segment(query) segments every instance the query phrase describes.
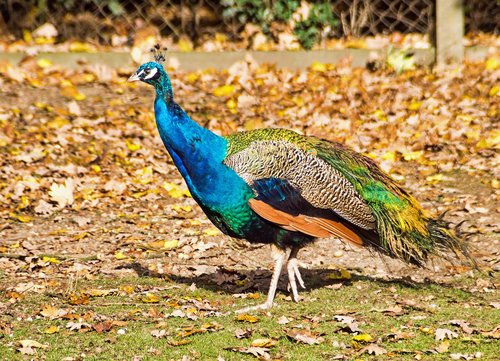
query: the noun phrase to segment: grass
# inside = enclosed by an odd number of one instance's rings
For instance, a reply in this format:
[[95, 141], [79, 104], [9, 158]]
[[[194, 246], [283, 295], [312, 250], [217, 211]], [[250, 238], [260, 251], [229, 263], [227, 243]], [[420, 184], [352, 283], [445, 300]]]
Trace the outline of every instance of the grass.
[[[219, 356], [226, 360], [255, 360], [255, 356], [227, 349], [233, 347], [248, 347], [254, 339], [271, 338], [277, 340], [277, 344], [268, 351], [273, 359], [290, 360], [327, 360], [342, 355], [347, 359], [410, 360], [421, 357], [436, 360], [449, 360], [451, 353], [473, 354], [481, 351], [483, 361], [497, 358], [498, 347], [497, 340], [481, 333], [500, 324], [500, 313], [488, 304], [496, 299], [494, 293], [473, 293], [455, 286], [470, 281], [463, 279], [452, 285], [424, 284], [413, 286], [395, 282], [391, 283], [359, 277], [337, 289], [322, 287], [302, 293], [306, 300], [296, 304], [286, 299], [286, 293], [278, 293], [277, 306], [269, 312], [253, 312], [258, 319], [255, 323], [237, 321], [233, 310], [262, 301], [264, 294], [258, 299], [240, 299], [216, 289], [206, 288], [189, 289], [188, 285], [172, 283], [158, 278], [141, 277], [120, 279], [100, 278], [72, 283], [70, 291], [76, 296], [70, 299], [67, 283], [45, 289], [41, 294], [29, 293], [12, 301], [12, 295], [4, 292], [2, 302], [11, 296], [11, 303], [0, 317], [0, 354], [3, 360], [24, 360], [30, 358], [52, 360], [130, 360], [137, 356], [144, 360], [177, 360], [187, 356], [195, 360], [216, 360]], [[354, 334], [344, 331], [343, 324], [334, 319], [334, 315], [348, 315], [355, 318], [363, 332], [369, 334], [375, 343], [390, 353], [383, 355], [371, 355], [360, 351], [367, 343], [353, 341]], [[320, 344], [302, 344], [287, 336], [290, 331], [308, 329], [324, 339]], [[449, 340], [449, 351], [442, 353], [432, 351], [443, 341], [436, 341], [434, 332], [438, 328], [447, 328], [457, 333], [458, 337]], [[25, 356], [18, 351], [19, 341], [27, 338], [48, 345], [46, 349], [34, 348], [35, 356]], [[67, 327], [69, 322], [78, 322], [78, 318], [92, 326], [108, 321], [119, 321], [108, 330], [97, 332], [96, 327], [71, 330]], [[74, 317], [45, 317], [39, 313], [47, 305], [69, 310]], [[446, 323], [453, 319], [465, 320], [477, 331], [468, 336], [460, 328]], [[119, 291], [96, 297], [81, 297], [90, 289], [128, 289], [129, 293]], [[196, 315], [197, 319], [182, 317], [163, 317], [180, 308], [186, 314]], [[251, 329], [249, 338], [236, 339], [235, 331], [239, 329]], [[382, 311], [398, 304], [402, 307], [401, 314], [397, 315]], [[218, 310], [214, 316], [199, 308], [202, 303]], [[151, 335], [152, 330], [165, 330], [165, 336], [159, 339]], [[282, 315], [293, 321], [286, 324], [278, 323]], [[186, 338], [181, 332], [199, 330]], [[59, 327], [55, 333], [47, 333], [51, 326]], [[147, 298], [146, 292], [156, 295], [159, 299]]]

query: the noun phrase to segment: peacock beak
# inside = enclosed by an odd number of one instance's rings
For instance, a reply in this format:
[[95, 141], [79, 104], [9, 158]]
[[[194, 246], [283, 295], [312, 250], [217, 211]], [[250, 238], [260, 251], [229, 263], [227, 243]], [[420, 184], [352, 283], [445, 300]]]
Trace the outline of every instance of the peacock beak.
[[141, 80], [139, 76], [139, 74], [135, 73], [128, 78], [128, 82], [138, 81]]

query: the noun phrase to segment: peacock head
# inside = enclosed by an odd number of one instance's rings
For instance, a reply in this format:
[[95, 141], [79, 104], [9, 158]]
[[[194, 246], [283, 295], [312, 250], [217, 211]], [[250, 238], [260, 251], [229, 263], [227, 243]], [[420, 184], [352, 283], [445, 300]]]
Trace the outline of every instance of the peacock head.
[[148, 62], [141, 65], [136, 71], [127, 81], [141, 81], [151, 85], [156, 86], [155, 87], [161, 84], [163, 79], [168, 76], [165, 71], [163, 67], [160, 63], [156, 62]]

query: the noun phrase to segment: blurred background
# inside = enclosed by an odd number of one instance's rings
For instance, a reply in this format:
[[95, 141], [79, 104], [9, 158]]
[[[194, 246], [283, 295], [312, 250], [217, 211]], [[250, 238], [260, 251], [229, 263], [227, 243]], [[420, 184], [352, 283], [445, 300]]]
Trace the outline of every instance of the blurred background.
[[[389, 45], [399, 45], [425, 48], [430, 46], [436, 22], [436, 4], [440, 1], [430, 0], [321, 0], [317, 1], [279, 0], [149, 0], [142, 1], [122, 0], [5, 0], [0, 3], [0, 34], [3, 40], [0, 49], [14, 48], [24, 43], [51, 44], [74, 40], [89, 42], [96, 46], [121, 47], [134, 45], [148, 37], [162, 37], [171, 49], [184, 51], [197, 50], [211, 51], [237, 49], [269, 50], [353, 47], [358, 48], [377, 48]], [[500, 33], [500, 2], [496, 0], [466, 0], [462, 3], [466, 38], [466, 45], [496, 42], [493, 36]], [[440, 3], [452, 3], [447, 0]], [[354, 39], [364, 37], [362, 41]]]

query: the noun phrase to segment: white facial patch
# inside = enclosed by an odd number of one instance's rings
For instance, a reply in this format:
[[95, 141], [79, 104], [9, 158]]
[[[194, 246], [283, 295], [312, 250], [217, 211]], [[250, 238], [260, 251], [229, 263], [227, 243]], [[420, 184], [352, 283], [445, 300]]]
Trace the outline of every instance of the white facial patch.
[[148, 80], [149, 79], [154, 78], [157, 73], [158, 69], [156, 68], [152, 68], [149, 74], [146, 75], [146, 77], [144, 77], [144, 80]]

